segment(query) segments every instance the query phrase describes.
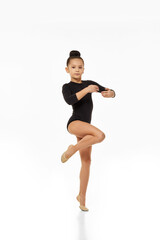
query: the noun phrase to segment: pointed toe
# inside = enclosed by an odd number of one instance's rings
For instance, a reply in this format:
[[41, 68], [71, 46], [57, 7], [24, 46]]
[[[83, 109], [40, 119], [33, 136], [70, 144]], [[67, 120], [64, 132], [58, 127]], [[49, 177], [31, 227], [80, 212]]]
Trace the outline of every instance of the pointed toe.
[[69, 159], [65, 157], [65, 152], [64, 152], [61, 157], [61, 162], [63, 163], [67, 161]]
[[89, 209], [82, 205], [79, 206], [82, 211], [89, 211]]
[[[65, 153], [68, 151], [66, 151], [62, 154], [61, 159], [62, 164], [63, 163], [67, 161], [70, 157], [68, 159], [65, 155]], [[73, 146], [75, 145], [70, 144], [72, 145], [69, 145], [68, 149]]]
[[[89, 211], [89, 209], [85, 207], [85, 206], [80, 204], [79, 208], [83, 211]], [[80, 203], [80, 198], [82, 197], [78, 194], [76, 198], [79, 203]]]

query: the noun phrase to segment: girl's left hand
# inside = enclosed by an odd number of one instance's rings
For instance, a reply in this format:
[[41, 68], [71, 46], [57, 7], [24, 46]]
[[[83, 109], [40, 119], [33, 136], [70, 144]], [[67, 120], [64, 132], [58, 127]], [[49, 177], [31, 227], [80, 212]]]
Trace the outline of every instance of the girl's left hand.
[[108, 97], [108, 98], [113, 96], [113, 91], [108, 88], [107, 89], [106, 91], [102, 91], [101, 94], [103, 97]]

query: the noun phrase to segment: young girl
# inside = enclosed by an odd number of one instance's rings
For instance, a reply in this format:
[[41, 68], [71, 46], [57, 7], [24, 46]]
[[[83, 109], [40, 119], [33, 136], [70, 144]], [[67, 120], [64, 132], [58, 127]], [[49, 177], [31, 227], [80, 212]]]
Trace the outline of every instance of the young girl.
[[94, 126], [90, 124], [92, 115], [93, 105], [91, 93], [95, 92], [99, 92], [104, 97], [108, 98], [115, 97], [115, 93], [113, 89], [106, 88], [102, 86], [96, 82], [91, 80], [81, 80], [82, 75], [84, 72], [84, 62], [79, 51], [72, 50], [67, 61], [67, 67], [65, 68], [66, 72], [70, 74], [71, 79], [70, 82], [66, 83], [62, 86], [62, 91], [64, 99], [68, 105], [72, 105], [73, 111], [72, 115], [68, 121], [67, 125], [67, 129], [69, 133], [75, 135], [77, 139], [77, 144], [73, 145], [69, 145], [68, 149], [62, 154], [61, 159], [62, 163], [66, 162], [71, 156], [79, 150], [81, 160], [80, 183], [80, 190], [78, 195], [76, 198], [80, 203], [80, 209], [83, 211], [88, 211], [89, 209], [85, 207], [85, 199], [89, 176], [91, 160], [91, 155], [92, 145], [103, 141], [106, 135], [101, 130]]

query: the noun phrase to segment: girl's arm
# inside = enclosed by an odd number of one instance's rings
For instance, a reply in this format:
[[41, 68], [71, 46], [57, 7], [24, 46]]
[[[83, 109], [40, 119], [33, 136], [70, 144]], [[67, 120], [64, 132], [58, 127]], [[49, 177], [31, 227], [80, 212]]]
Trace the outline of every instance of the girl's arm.
[[81, 90], [80, 91], [73, 94], [72, 95], [68, 85], [66, 84], [65, 83], [62, 87], [62, 91], [64, 99], [66, 102], [67, 103], [70, 105], [72, 105], [76, 103], [88, 93], [88, 91], [87, 87]]
[[83, 89], [78, 92], [76, 92], [77, 99], [79, 100], [85, 96], [87, 93], [88, 95], [88, 91], [87, 87]]
[[101, 94], [103, 97], [110, 98], [110, 97], [114, 98], [116, 95], [114, 90], [107, 88], [104, 89], [107, 91], [102, 91]]
[[88, 82], [91, 84], [97, 85], [99, 87], [99, 91], [97, 92], [100, 92], [103, 97], [112, 97], [112, 98], [116, 96], [114, 95], [116, 95], [114, 90], [107, 88], [106, 88], [98, 83], [92, 80], [88, 80]]

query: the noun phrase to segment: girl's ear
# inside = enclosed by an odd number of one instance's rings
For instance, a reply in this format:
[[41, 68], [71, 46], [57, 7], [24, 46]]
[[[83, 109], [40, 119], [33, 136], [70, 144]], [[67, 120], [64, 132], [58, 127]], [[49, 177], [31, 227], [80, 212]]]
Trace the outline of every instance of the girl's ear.
[[65, 67], [66, 72], [68, 73], [69, 71], [68, 72], [68, 67]]

